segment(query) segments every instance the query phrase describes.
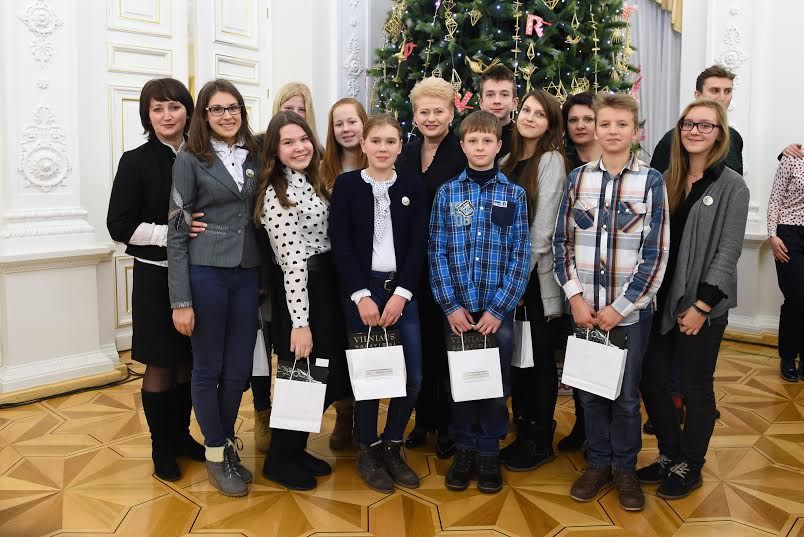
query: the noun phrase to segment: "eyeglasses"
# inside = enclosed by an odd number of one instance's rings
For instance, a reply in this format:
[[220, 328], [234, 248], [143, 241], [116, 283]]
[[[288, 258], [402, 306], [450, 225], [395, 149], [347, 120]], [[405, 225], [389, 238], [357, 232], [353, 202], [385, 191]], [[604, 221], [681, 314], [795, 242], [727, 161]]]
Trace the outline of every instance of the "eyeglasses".
[[681, 131], [691, 131], [697, 127], [699, 133], [704, 134], [708, 134], [712, 132], [715, 128], [720, 128], [722, 126], [707, 122], [695, 122], [688, 120], [681, 120], [679, 123]]
[[216, 105], [209, 107], [207, 107], [204, 109], [214, 116], [223, 116], [227, 110], [231, 116], [240, 115], [242, 107], [242, 105], [237, 104], [233, 104], [227, 107], [224, 107], [220, 105]]

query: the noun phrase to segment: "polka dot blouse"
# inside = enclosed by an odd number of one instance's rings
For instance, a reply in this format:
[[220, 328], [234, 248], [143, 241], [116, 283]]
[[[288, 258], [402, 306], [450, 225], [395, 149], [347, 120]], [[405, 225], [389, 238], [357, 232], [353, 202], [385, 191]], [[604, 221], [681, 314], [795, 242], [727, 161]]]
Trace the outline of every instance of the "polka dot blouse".
[[777, 170], [769, 200], [767, 213], [768, 217], [767, 223], [769, 236], [775, 236], [778, 224], [798, 226], [804, 226], [804, 159], [784, 156]]
[[331, 247], [328, 232], [328, 204], [318, 196], [304, 174], [285, 168], [288, 183], [287, 196], [295, 205], [285, 209], [277, 199], [273, 186], [267, 188], [261, 219], [262, 223], [268, 233], [272, 247], [278, 263], [283, 270], [287, 304], [294, 328], [308, 326], [309, 304], [307, 286], [308, 279], [307, 260], [311, 256], [329, 251]]

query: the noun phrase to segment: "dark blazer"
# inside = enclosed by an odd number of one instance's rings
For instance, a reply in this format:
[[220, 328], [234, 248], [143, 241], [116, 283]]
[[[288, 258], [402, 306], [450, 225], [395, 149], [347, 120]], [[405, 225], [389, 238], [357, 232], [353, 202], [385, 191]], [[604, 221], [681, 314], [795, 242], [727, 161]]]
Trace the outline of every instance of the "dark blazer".
[[131, 256], [154, 261], [163, 261], [167, 259], [166, 248], [154, 245], [145, 246], [128, 244], [130, 238], [141, 223], [167, 224], [169, 205], [169, 195], [172, 182], [172, 169], [175, 158], [173, 150], [155, 138], [138, 147], [123, 154], [119, 162], [111, 193], [107, 215], [107, 228], [113, 240], [127, 244], [126, 252]]
[[[331, 200], [329, 218], [329, 233], [336, 265], [343, 291], [347, 297], [359, 290], [369, 288], [373, 249], [374, 211], [374, 200], [371, 186], [362, 179], [360, 170], [340, 174], [335, 182]], [[390, 206], [397, 271], [396, 284], [414, 293], [418, 286], [425, 258], [427, 226], [426, 218], [428, 201], [423, 184], [417, 175], [398, 173], [396, 182], [389, 188]]]
[[439, 146], [430, 166], [424, 173], [421, 169], [421, 155], [423, 139], [419, 138], [412, 140], [404, 146], [401, 154], [396, 163], [396, 168], [400, 175], [408, 175], [413, 174], [419, 176], [423, 181], [428, 197], [428, 215], [431, 208], [438, 188], [444, 183], [458, 176], [467, 166], [467, 159], [460, 145], [460, 139], [450, 130]]
[[[670, 129], [657, 144], [650, 162], [650, 166], [663, 174], [667, 171], [669, 167], [673, 137], [675, 129]], [[743, 174], [743, 162], [742, 158], [743, 142], [740, 133], [735, 129], [729, 126], [730, 132], [730, 148], [725, 160], [725, 165], [741, 175]]]
[[[177, 156], [173, 169], [173, 188], [170, 194], [170, 217], [168, 231], [168, 270], [171, 308], [192, 306], [192, 298], [189, 277], [189, 265], [201, 265], [226, 268], [236, 267], [251, 268], [260, 265], [260, 255], [253, 219], [260, 167], [256, 158], [250, 154], [243, 165], [245, 183], [241, 192], [221, 160], [217, 156], [209, 167], [187, 150]], [[208, 225], [205, 232], [192, 239], [188, 235], [188, 219], [191, 212], [205, 212], [204, 220]]]

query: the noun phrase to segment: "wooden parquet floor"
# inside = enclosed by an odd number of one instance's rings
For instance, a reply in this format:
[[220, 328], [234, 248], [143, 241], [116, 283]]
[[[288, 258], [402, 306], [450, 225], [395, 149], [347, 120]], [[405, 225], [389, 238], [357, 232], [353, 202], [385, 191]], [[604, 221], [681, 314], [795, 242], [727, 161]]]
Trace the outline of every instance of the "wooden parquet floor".
[[[325, 414], [324, 433], [311, 438], [309, 449], [332, 463], [336, 471], [311, 492], [289, 492], [260, 477], [262, 458], [253, 448], [253, 412], [249, 393], [245, 394], [237, 427], [245, 446], [242, 457], [257, 478], [246, 498], [224, 498], [208, 484], [203, 463], [182, 462], [183, 478], [172, 484], [153, 478], [148, 435], [137, 382], [0, 411], [0, 537], [70, 536], [167, 536], [196, 535], [269, 537], [322, 536], [442, 537], [559, 536], [767, 536], [804, 536], [804, 382], [789, 385], [779, 378], [774, 349], [724, 342], [716, 375], [716, 393], [720, 415], [707, 458], [704, 485], [685, 500], [666, 502], [655, 496], [655, 487], [646, 487], [648, 502], [643, 513], [627, 513], [618, 507], [614, 491], [584, 505], [568, 498], [569, 487], [585, 464], [582, 455], [562, 455], [552, 463], [528, 473], [504, 473], [505, 489], [496, 495], [479, 494], [473, 487], [459, 494], [445, 490], [443, 481], [449, 462], [436, 459], [431, 448], [407, 451], [408, 460], [422, 478], [421, 489], [398, 491], [388, 497], [365, 488], [355, 472], [353, 451], [335, 455], [328, 448], [328, 434], [334, 423], [333, 410]], [[572, 399], [561, 397], [556, 413], [558, 438], [567, 433], [573, 421]], [[644, 436], [640, 465], [657, 457], [655, 437]]]

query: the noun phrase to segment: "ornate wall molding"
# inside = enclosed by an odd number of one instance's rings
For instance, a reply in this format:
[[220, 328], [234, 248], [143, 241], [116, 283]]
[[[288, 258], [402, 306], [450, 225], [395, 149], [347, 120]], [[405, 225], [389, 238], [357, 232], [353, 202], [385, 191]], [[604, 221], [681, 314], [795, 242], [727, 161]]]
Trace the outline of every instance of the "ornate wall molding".
[[733, 72], [737, 72], [740, 68], [749, 58], [742, 46], [743, 36], [739, 28], [735, 25], [730, 25], [725, 32], [722, 41], [722, 51], [716, 59], [716, 62], [726, 67]]
[[38, 105], [34, 113], [33, 122], [25, 126], [20, 143], [21, 152], [19, 161], [18, 170], [28, 187], [34, 187], [46, 193], [57, 187], [64, 186], [71, 172], [70, 160], [66, 150], [66, 136], [63, 128], [56, 123], [55, 116], [50, 107], [46, 105]]
[[349, 0], [348, 5], [351, 11], [349, 15], [349, 36], [345, 45], [345, 57], [343, 65], [343, 70], [345, 74], [345, 81], [344, 81], [346, 93], [353, 98], [359, 98], [361, 95], [361, 89], [364, 83], [365, 71], [365, 67], [361, 61], [361, 40], [359, 36], [360, 25], [358, 21], [360, 20], [359, 7], [359, 0]]
[[4, 238], [27, 238], [58, 235], [93, 233], [94, 229], [86, 220], [88, 213], [84, 208], [55, 208], [53, 209], [42, 209], [15, 211], [10, 212], [5, 215], [6, 225], [0, 236]]
[[54, 52], [54, 48], [52, 42], [52, 36], [57, 30], [63, 26], [63, 22], [52, 7], [47, 0], [35, 0], [28, 5], [24, 13], [18, 15], [18, 19], [23, 23], [34, 36], [34, 39], [31, 44], [31, 50], [34, 60], [44, 67], [51, 59]]

